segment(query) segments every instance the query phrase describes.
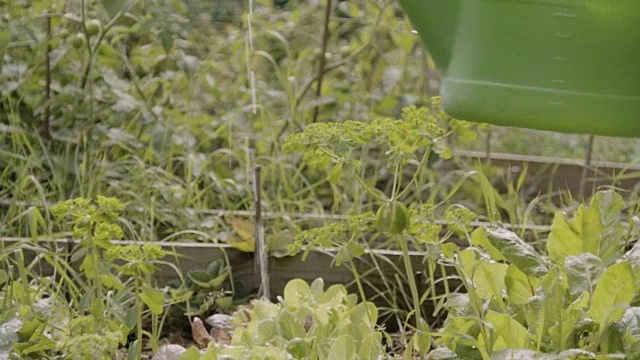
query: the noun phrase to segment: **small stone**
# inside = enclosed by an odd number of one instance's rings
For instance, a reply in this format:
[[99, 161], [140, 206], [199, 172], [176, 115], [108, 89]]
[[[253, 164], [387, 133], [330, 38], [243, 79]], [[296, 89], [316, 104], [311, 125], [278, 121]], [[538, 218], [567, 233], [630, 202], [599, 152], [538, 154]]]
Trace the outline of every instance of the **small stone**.
[[233, 335], [234, 326], [232, 324], [234, 317], [226, 314], [214, 314], [206, 319], [205, 322], [211, 326], [210, 334], [213, 339], [218, 343], [222, 343], [229, 344]]
[[205, 322], [214, 328], [219, 329], [231, 329], [232, 327], [231, 325], [233, 318], [232, 316], [225, 314], [215, 314], [205, 319]]

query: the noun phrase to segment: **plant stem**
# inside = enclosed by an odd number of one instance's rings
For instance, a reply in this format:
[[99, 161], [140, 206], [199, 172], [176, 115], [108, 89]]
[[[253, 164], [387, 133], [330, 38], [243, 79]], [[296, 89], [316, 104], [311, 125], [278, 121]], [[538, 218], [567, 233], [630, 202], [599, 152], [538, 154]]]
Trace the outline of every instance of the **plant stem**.
[[[353, 260], [354, 259], [350, 259], [349, 262], [350, 267], [355, 279], [356, 283], [361, 299], [362, 302], [366, 302], [366, 295], [364, 291], [360, 277], [360, 276]], [[374, 321], [373, 320], [369, 310], [369, 306], [366, 306], [367, 312], [367, 316], [370, 322]]]
[[51, 88], [51, 82], [52, 78], [51, 73], [51, 57], [50, 55], [52, 51], [51, 40], [52, 36], [51, 21], [51, 16], [47, 16], [45, 26], [47, 39], [46, 37], [47, 44], [45, 58], [45, 103], [43, 120], [40, 129], [40, 134], [44, 139], [49, 140], [51, 139], [50, 128], [50, 110]]
[[95, 225], [92, 225], [87, 236], [88, 243], [90, 247], [90, 254], [92, 261], [94, 269], [95, 274], [92, 280], [95, 287], [96, 298], [92, 300], [99, 306], [98, 310], [99, 314], [93, 314], [102, 322], [104, 319], [103, 309], [104, 309], [102, 301], [104, 300], [104, 294], [101, 280], [100, 279], [101, 272], [100, 267], [100, 257], [99, 250], [93, 241], [93, 237], [92, 234], [94, 230]]
[[[416, 329], [418, 328], [420, 319], [422, 319], [421, 313], [419, 296], [417, 286], [415, 279], [410, 257], [407, 243], [405, 239], [399, 238], [398, 242], [401, 248], [404, 265], [408, 283], [410, 288], [416, 321]], [[394, 237], [398, 237], [395, 234]]]
[[138, 276], [134, 276], [134, 290], [136, 295], [135, 298], [135, 304], [137, 311], [136, 336], [138, 343], [136, 347], [136, 359], [140, 359], [141, 357], [142, 341], [143, 343], [142, 313], [143, 308], [140, 299], [140, 286]]

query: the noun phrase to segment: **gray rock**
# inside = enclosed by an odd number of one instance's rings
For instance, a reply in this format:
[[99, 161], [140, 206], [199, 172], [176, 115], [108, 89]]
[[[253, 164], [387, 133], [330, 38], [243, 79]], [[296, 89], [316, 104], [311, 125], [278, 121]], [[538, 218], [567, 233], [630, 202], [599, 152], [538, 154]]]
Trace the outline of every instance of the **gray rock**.
[[205, 319], [205, 322], [211, 326], [212, 327], [219, 330], [226, 329], [231, 329], [232, 327], [231, 325], [233, 318], [232, 316], [225, 314], [215, 314]]

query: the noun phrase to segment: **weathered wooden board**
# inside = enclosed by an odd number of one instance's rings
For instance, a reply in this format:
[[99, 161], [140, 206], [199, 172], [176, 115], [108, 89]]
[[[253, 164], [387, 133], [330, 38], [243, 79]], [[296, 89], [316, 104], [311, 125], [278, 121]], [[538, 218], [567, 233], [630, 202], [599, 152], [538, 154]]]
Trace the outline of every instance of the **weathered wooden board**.
[[[585, 173], [584, 197], [587, 197], [602, 186], [614, 186], [619, 189], [629, 191], [637, 191], [640, 178], [640, 165], [595, 161], [587, 166], [584, 160], [522, 155], [495, 153], [488, 154], [483, 152], [459, 151], [455, 154], [460, 161], [469, 163], [478, 162], [484, 164], [489, 164], [510, 173], [511, 179], [517, 179], [522, 171], [526, 171], [526, 184], [534, 188], [529, 191], [539, 194], [547, 194], [557, 191], [567, 191], [575, 197], [580, 194], [583, 175]], [[440, 171], [449, 171], [456, 168], [455, 161], [449, 161], [442, 164]]]

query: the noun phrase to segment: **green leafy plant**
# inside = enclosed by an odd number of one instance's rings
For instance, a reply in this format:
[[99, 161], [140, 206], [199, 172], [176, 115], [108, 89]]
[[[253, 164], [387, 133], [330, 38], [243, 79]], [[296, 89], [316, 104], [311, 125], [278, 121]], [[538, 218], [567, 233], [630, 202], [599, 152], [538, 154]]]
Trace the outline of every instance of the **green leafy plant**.
[[222, 259], [211, 262], [207, 268], [203, 270], [194, 270], [189, 272], [183, 280], [175, 280], [170, 283], [170, 293], [173, 300], [177, 305], [173, 307], [172, 311], [181, 313], [181, 316], [185, 314], [189, 316], [202, 316], [215, 310], [222, 311], [228, 311], [232, 308], [234, 301], [233, 296], [235, 292], [230, 280], [230, 269]]
[[[409, 253], [409, 242], [422, 247], [426, 244], [436, 245], [441, 241], [439, 232], [442, 228], [433, 221], [437, 206], [431, 201], [410, 211], [403, 201], [411, 191], [420, 189], [425, 178], [432, 152], [446, 159], [452, 155], [444, 140], [447, 132], [439, 125], [451, 120], [440, 109], [438, 99], [433, 99], [433, 109], [410, 107], [403, 109], [403, 120], [377, 119], [370, 123], [356, 122], [312, 124], [301, 133], [290, 136], [284, 144], [285, 151], [303, 151], [305, 162], [311, 166], [327, 170], [327, 179], [336, 189], [339, 185], [352, 186], [357, 183], [365, 193], [380, 204], [375, 215], [368, 213], [353, 217], [346, 221], [301, 233], [297, 238], [299, 242], [291, 248], [294, 253], [304, 245], [323, 247], [338, 247], [336, 262], [338, 266], [345, 260], [354, 272], [361, 296], [365, 296], [353, 259], [364, 254], [365, 245], [359, 243], [358, 238], [367, 233], [377, 233], [389, 238], [389, 242], [402, 251], [405, 279], [409, 287], [412, 310], [408, 317], [415, 317], [414, 325], [415, 335], [406, 346], [410, 354], [414, 349], [421, 353], [427, 352], [431, 345], [428, 325], [422, 314], [421, 308], [429, 293], [436, 300], [434, 272], [435, 262], [432, 258], [428, 267], [432, 288], [425, 294], [420, 295]], [[392, 176], [388, 193], [377, 188], [362, 176], [365, 165], [359, 161], [359, 153], [371, 150], [384, 154], [384, 165]], [[406, 180], [404, 174], [406, 168], [411, 168], [413, 175]], [[456, 209], [452, 209], [450, 213], [453, 220]], [[463, 207], [458, 207], [460, 215]], [[408, 319], [402, 322], [408, 324]]]
[[447, 303], [449, 315], [443, 327], [436, 336], [438, 344], [446, 349], [437, 350], [465, 359], [547, 359], [636, 358], [640, 356], [637, 316], [638, 276], [638, 252], [640, 248], [637, 242], [628, 250], [630, 235], [622, 222], [624, 205], [622, 198], [612, 190], [596, 193], [588, 206], [581, 205], [571, 219], [561, 212], [556, 213], [546, 247], [540, 251], [524, 241], [514, 233], [503, 229], [478, 228], [471, 235], [471, 247], [461, 250], [452, 245], [443, 250], [443, 261], [455, 268], [464, 285], [467, 294], [452, 294]]
[[182, 356], [181, 360], [218, 358], [219, 359], [269, 359], [276, 360], [289, 358], [298, 359], [346, 359], [376, 360], [384, 354], [382, 343], [383, 334], [376, 326], [377, 310], [374, 304], [366, 302], [358, 303], [356, 294], [348, 294], [343, 285], [333, 285], [325, 290], [323, 279], [317, 279], [310, 285], [299, 279], [293, 279], [286, 285], [283, 297], [275, 304], [265, 300], [255, 300], [246, 308], [241, 308], [236, 315], [234, 333], [230, 343], [226, 345], [221, 343], [210, 345], [205, 354], [201, 355], [194, 351]]
[[[6, 346], [1, 350], [22, 358], [80, 359], [91, 356], [101, 359], [112, 359], [118, 349], [128, 345], [128, 358], [140, 358], [144, 339], [148, 339], [151, 347], [157, 349], [159, 336], [164, 318], [165, 292], [154, 287], [152, 276], [167, 253], [156, 245], [115, 245], [111, 241], [122, 236], [118, 218], [124, 207], [117, 199], [99, 196], [94, 200], [78, 198], [61, 202], [51, 208], [51, 213], [56, 216], [61, 230], [71, 230], [72, 236], [79, 241], [70, 253], [51, 251], [35, 242], [17, 243], [11, 251], [18, 256], [12, 261], [5, 250], [0, 258], [4, 263], [9, 263], [8, 271], [0, 294], [3, 306], [2, 317], [0, 321], [0, 334], [5, 334], [8, 328], [18, 327], [17, 337], [2, 338]], [[34, 264], [38, 265], [37, 260], [27, 266], [24, 252], [34, 253], [54, 268], [53, 277], [43, 277]], [[151, 318], [151, 329], [144, 328], [143, 323], [147, 318]], [[136, 339], [127, 345], [128, 335], [133, 332]], [[14, 279], [11, 263], [19, 269]]]

